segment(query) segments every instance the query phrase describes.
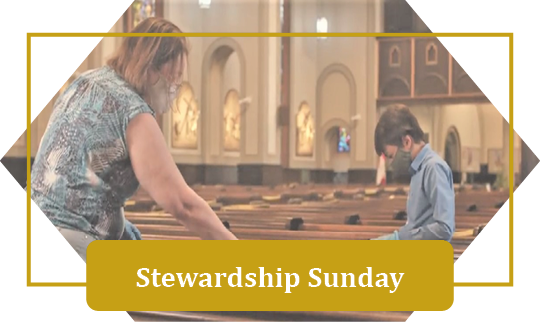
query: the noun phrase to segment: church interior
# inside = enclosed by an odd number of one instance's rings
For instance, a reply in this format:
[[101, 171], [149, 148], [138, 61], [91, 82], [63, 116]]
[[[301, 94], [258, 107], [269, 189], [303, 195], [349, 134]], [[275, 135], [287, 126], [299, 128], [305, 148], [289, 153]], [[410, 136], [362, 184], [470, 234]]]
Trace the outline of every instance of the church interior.
[[[209, 203], [226, 226], [240, 239], [369, 239], [395, 230], [406, 223], [405, 209], [409, 178], [396, 178], [374, 151], [374, 132], [378, 118], [388, 105], [397, 103], [407, 105], [417, 118], [425, 134], [425, 140], [448, 164], [453, 171], [456, 195], [456, 232], [452, 241], [456, 260], [509, 197], [510, 176], [515, 189], [539, 161], [514, 131], [512, 170], [510, 166], [509, 125], [476, 84], [436, 37], [325, 37], [326, 32], [413, 33], [432, 33], [404, 0], [135, 0], [109, 32], [128, 32], [139, 22], [149, 16], [165, 17], [186, 32], [287, 32], [314, 32], [319, 37], [189, 37], [190, 55], [183, 86], [175, 102], [175, 108], [157, 119], [175, 162], [189, 185]], [[135, 321], [308, 320], [405, 321], [412, 312], [129, 312]], [[25, 132], [1, 161], [22, 187], [26, 186], [26, 153], [28, 144], [34, 157], [51, 114], [55, 100], [65, 87], [82, 72], [102, 66], [120, 43], [121, 38], [105, 37], [90, 54], [32, 124], [30, 143]], [[139, 191], [125, 206], [125, 216], [140, 229], [144, 239], [198, 239], [170, 216], [160, 209], [144, 191]]]

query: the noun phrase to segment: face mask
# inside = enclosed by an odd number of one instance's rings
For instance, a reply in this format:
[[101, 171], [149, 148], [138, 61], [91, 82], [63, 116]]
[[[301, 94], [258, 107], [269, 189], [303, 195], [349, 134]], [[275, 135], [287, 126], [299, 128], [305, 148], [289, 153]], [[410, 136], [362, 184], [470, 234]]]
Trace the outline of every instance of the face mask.
[[410, 152], [399, 149], [395, 156], [394, 160], [392, 161], [391, 166], [392, 170], [397, 174], [403, 175], [409, 173], [409, 169], [412, 163], [411, 153]]
[[172, 106], [177, 94], [177, 89], [173, 86], [168, 86], [164, 78], [160, 75], [158, 82], [149, 88], [148, 92], [149, 96], [149, 104], [154, 111], [158, 114], [162, 114], [167, 112]]

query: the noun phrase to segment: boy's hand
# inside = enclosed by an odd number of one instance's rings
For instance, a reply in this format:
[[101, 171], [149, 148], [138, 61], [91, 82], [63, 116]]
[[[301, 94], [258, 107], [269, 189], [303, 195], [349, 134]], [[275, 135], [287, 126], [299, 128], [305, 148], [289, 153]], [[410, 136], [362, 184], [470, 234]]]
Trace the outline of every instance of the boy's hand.
[[398, 232], [396, 231], [393, 232], [393, 233], [386, 235], [381, 236], [376, 238], [370, 239], [373, 240], [399, 240]]

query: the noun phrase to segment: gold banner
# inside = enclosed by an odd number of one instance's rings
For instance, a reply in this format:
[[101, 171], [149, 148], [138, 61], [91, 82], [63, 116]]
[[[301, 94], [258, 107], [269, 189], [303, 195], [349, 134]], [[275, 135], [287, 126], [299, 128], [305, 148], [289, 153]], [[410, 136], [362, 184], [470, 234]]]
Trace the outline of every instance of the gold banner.
[[454, 297], [453, 274], [453, 250], [450, 243], [443, 241], [375, 241], [325, 240], [263, 241], [250, 240], [232, 241], [203, 241], [199, 240], [161, 241], [93, 241], [87, 250], [87, 303], [93, 309], [99, 311], [442, 311], [451, 307]]

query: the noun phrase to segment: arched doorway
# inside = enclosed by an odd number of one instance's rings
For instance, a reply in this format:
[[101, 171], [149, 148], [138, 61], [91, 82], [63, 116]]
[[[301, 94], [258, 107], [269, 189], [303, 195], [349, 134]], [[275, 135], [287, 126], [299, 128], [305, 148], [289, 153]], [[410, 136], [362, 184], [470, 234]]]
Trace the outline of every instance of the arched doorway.
[[[239, 98], [239, 91], [241, 86], [240, 81], [241, 74], [239, 57], [232, 47], [227, 46], [223, 46], [214, 51], [210, 78], [211, 94], [210, 98], [211, 102], [211, 106], [221, 106], [221, 110], [219, 114], [224, 115], [221, 126], [222, 130], [219, 135], [222, 141], [221, 144], [223, 151], [230, 152], [240, 152], [240, 111], [238, 102]], [[238, 135], [233, 135], [233, 132], [238, 132]]]
[[238, 166], [245, 154], [246, 122], [245, 116], [239, 113], [240, 98], [245, 97], [246, 89], [246, 60], [240, 44], [231, 38], [218, 38], [206, 49], [202, 64], [201, 83], [201, 134], [200, 141], [202, 160], [205, 164], [204, 171], [205, 184], [237, 184], [240, 176]]
[[348, 173], [350, 166], [350, 160], [351, 156], [350, 153], [351, 149], [350, 140], [351, 140], [350, 129], [345, 125], [334, 125], [327, 130], [324, 136], [325, 147], [324, 162], [327, 167], [333, 170], [333, 182], [337, 184], [348, 184]]
[[235, 101], [245, 96], [245, 88], [246, 60], [240, 45], [231, 38], [219, 38], [206, 49], [202, 67], [201, 122], [201, 149], [205, 162], [226, 164], [230, 166], [235, 166], [244, 152], [245, 130], [245, 120], [240, 114]]
[[455, 173], [460, 171], [460, 165], [461, 155], [460, 157], [461, 146], [460, 142], [459, 135], [456, 128], [452, 126], [447, 132], [445, 141], [444, 158], [447, 163], [450, 167], [453, 172]]
[[[315, 115], [316, 133], [321, 133], [322, 135], [315, 134], [315, 149], [316, 163], [318, 167], [328, 168], [326, 156], [322, 154], [325, 148], [322, 149], [318, 147], [328, 147], [326, 136], [332, 127], [339, 126], [346, 128], [353, 137], [355, 136], [355, 128], [350, 128], [348, 123], [351, 117], [356, 114], [357, 89], [354, 77], [351, 71], [346, 65], [340, 64], [333, 64], [326, 67], [319, 76], [316, 87], [317, 97]], [[341, 109], [339, 114], [333, 113], [335, 106], [341, 106], [346, 108]], [[353, 149], [346, 154], [353, 158], [356, 151]], [[342, 85], [337, 90], [332, 85], [337, 83]]]

